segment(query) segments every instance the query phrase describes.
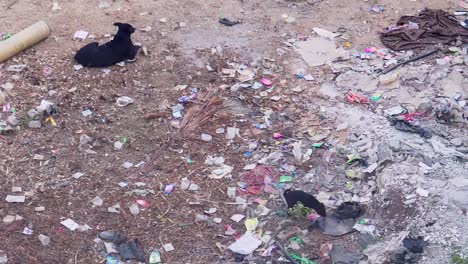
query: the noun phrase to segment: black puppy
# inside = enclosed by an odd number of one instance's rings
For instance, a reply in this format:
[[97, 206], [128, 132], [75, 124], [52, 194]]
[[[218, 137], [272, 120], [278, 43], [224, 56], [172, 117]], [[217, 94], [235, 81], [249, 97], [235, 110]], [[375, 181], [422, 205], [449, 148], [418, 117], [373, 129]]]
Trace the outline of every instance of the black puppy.
[[141, 47], [133, 45], [131, 38], [131, 34], [135, 33], [135, 29], [132, 25], [124, 23], [115, 23], [113, 25], [118, 27], [118, 32], [111, 41], [99, 46], [98, 42], [91, 43], [81, 48], [74, 57], [76, 61], [85, 67], [107, 67], [123, 61], [130, 61], [134, 60], [138, 50]]
[[306, 207], [308, 207], [314, 210], [320, 215], [324, 217], [326, 217], [326, 210], [324, 204], [319, 202], [314, 196], [303, 191], [299, 190], [292, 190], [288, 189], [284, 191], [284, 196], [287, 202], [288, 206], [288, 208], [292, 208], [297, 204], [295, 203], [300, 202]]

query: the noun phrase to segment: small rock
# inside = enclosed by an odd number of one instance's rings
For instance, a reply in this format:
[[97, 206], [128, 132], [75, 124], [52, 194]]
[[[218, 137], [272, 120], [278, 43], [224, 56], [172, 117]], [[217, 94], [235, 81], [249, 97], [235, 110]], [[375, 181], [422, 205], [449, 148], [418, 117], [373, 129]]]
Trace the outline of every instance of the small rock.
[[28, 127], [31, 128], [41, 128], [41, 121], [31, 121], [28, 123]]
[[0, 249], [0, 264], [7, 264], [8, 260], [8, 258], [6, 254], [2, 251]]
[[191, 184], [190, 180], [189, 180], [186, 178], [182, 178], [180, 188], [182, 189], [180, 190], [185, 190], [189, 189], [190, 184]]
[[13, 223], [16, 219], [16, 217], [11, 215], [8, 215], [3, 218], [3, 223], [8, 225], [9, 224]]
[[138, 215], [140, 211], [138, 205], [139, 204], [133, 203], [129, 206], [129, 210], [132, 215], [136, 216]]
[[112, 213], [120, 213], [119, 208], [120, 207], [116, 207], [115, 206], [111, 207], [108, 207], [107, 212]]
[[402, 106], [399, 105], [392, 107], [385, 110], [384, 109], [384, 113], [386, 116], [390, 116], [402, 114], [402, 113], [406, 111], [405, 110]]
[[347, 129], [349, 125], [349, 123], [347, 122], [343, 122], [339, 124], [338, 124], [336, 128], [336, 131], [342, 131]]
[[451, 140], [450, 143], [455, 146], [458, 147], [462, 146], [463, 144], [463, 139], [461, 138], [455, 138]]
[[39, 111], [35, 109], [32, 109], [27, 112], [29, 113], [27, 113], [30, 118], [34, 120], [40, 119], [40, 113]]
[[12, 187], [12, 192], [14, 193], [18, 192], [22, 192], [22, 187]]
[[50, 238], [49, 237], [42, 234], [41, 233], [38, 237], [38, 238], [43, 246], [45, 246], [49, 245], [50, 241]]
[[199, 222], [208, 221], [209, 217], [205, 215], [201, 214], [196, 214], [195, 219], [196, 222]]
[[192, 191], [198, 191], [199, 190], [199, 186], [196, 184], [192, 183], [191, 185], [190, 183], [189, 190]]
[[401, 150], [401, 145], [399, 140], [391, 140], [387, 142], [387, 143], [391, 150], [396, 152]]
[[15, 114], [11, 115], [7, 118], [8, 123], [9, 123], [14, 126], [18, 125], [20, 122], [20, 121], [16, 116]]
[[80, 145], [85, 145], [92, 141], [93, 140], [92, 137], [89, 136], [85, 134], [82, 134], [80, 137]]
[[418, 105], [418, 111], [421, 112], [432, 111], [432, 103], [430, 102], [424, 102], [426, 103], [422, 103]]
[[44, 160], [44, 156], [39, 154], [35, 154], [33, 157], [33, 160], [37, 160], [41, 161]]
[[130, 162], [125, 162], [122, 166], [127, 169], [128, 169], [134, 166], [134, 164]]
[[458, 188], [463, 188], [468, 186], [468, 179], [466, 179], [462, 177], [457, 177], [459, 178], [455, 178], [448, 181], [453, 185]]
[[294, 241], [291, 241], [289, 246], [292, 250], [297, 251], [301, 249], [301, 248], [297, 241], [293, 240]]
[[426, 190], [420, 187], [419, 186], [416, 190], [416, 193], [423, 197], [428, 197], [429, 195], [429, 191]]
[[208, 134], [204, 134], [204, 133], [201, 135], [201, 139], [206, 142], [208, 142], [212, 141], [212, 136]]
[[37, 207], [36, 207], [33, 209], [37, 212], [41, 212], [45, 211], [45, 207], [41, 206]]

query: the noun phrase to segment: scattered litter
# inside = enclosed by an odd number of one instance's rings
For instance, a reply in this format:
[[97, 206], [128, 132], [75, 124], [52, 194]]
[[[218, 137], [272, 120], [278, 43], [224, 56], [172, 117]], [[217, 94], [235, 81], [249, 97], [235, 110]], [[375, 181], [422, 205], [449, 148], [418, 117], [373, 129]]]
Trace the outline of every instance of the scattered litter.
[[93, 205], [97, 206], [101, 206], [103, 205], [103, 201], [101, 197], [97, 196], [91, 200], [91, 203], [93, 203]]
[[223, 164], [211, 171], [211, 175], [210, 173], [209, 178], [214, 179], [221, 179], [225, 177], [231, 173], [233, 169], [233, 167], [225, 164]]
[[376, 228], [374, 225], [365, 225], [357, 223], [352, 227], [356, 230], [363, 234], [373, 234]]
[[333, 39], [340, 35], [338, 34], [336, 34], [324, 29], [315, 27], [313, 30], [315, 33], [321, 37], [331, 39]]
[[6, 201], [10, 203], [23, 203], [25, 202], [25, 198], [26, 198], [24, 195], [20, 196], [11, 195], [7, 195], [6, 197]]
[[160, 252], [158, 251], [152, 251], [150, 254], [149, 260], [149, 264], [154, 264], [161, 263], [161, 259]]
[[261, 80], [260, 78], [260, 83], [267, 86], [272, 86], [273, 84], [274, 83], [270, 80], [266, 78], [262, 78]]
[[369, 102], [367, 98], [362, 95], [350, 92], [347, 95], [346, 93], [346, 98], [349, 103], [367, 104]]
[[81, 226], [73, 220], [71, 219], [67, 219], [59, 223], [61, 224], [68, 228], [69, 230], [74, 231], [76, 230]]
[[233, 127], [229, 127], [227, 128], [226, 139], [229, 140], [233, 140], [236, 136], [240, 137], [240, 129], [238, 128]]
[[41, 206], [37, 206], [39, 207], [35, 207], [34, 210], [37, 212], [41, 212], [45, 211], [45, 207]]
[[73, 174], [72, 177], [76, 179], [78, 179], [85, 175], [85, 174], [81, 172], [77, 172]]
[[245, 216], [245, 215], [240, 214], [236, 214], [234, 215], [233, 215], [230, 219], [235, 222], [239, 222], [246, 217]]
[[39, 234], [38, 238], [42, 245], [45, 246], [49, 245], [51, 240], [50, 239], [49, 237], [42, 234]]
[[124, 107], [130, 104], [133, 104], [134, 102], [132, 98], [126, 96], [122, 96], [120, 97], [116, 100], [116, 104], [121, 107]]
[[26, 235], [31, 235], [35, 232], [33, 230], [28, 227], [26, 227], [24, 228], [22, 233]]
[[256, 238], [255, 234], [253, 234], [249, 232], [247, 232], [242, 236], [235, 242], [228, 247], [230, 250], [236, 253], [244, 255], [247, 255], [251, 253], [259, 247], [262, 243], [262, 241], [257, 238]]
[[171, 243], [166, 243], [168, 244], [164, 244], [163, 247], [166, 252], [169, 252], [174, 250], [175, 249]]
[[82, 111], [82, 115], [86, 117], [91, 115], [93, 112], [89, 109], [85, 109], [87, 110]]
[[258, 165], [252, 170], [243, 174], [240, 179], [247, 184], [243, 190], [247, 193], [253, 195], [258, 195], [264, 192], [275, 193], [276, 191], [274, 187], [269, 184], [273, 183], [278, 181], [280, 175], [273, 167], [262, 165]]
[[72, 38], [77, 39], [85, 40], [87, 37], [89, 33], [89, 32], [81, 30], [78, 31], [77, 30], [74, 34], [74, 37]]

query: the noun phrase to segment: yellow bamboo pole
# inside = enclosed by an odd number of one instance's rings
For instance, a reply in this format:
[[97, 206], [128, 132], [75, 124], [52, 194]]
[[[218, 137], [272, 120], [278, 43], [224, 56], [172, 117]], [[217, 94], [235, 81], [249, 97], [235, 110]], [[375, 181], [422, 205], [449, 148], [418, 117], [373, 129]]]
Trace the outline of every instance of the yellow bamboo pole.
[[1, 63], [12, 57], [22, 51], [34, 45], [44, 39], [48, 37], [51, 33], [49, 26], [43, 21], [40, 21], [36, 23], [14, 35], [8, 39], [0, 42], [0, 63]]

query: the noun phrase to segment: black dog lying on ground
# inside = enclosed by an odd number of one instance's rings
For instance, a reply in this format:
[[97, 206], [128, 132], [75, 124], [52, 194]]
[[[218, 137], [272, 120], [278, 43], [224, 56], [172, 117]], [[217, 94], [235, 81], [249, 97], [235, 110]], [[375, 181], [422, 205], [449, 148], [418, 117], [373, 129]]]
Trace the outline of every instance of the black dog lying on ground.
[[133, 45], [131, 38], [131, 34], [135, 33], [135, 29], [132, 25], [124, 23], [114, 23], [114, 26], [118, 26], [118, 32], [111, 41], [99, 46], [98, 42], [91, 43], [81, 48], [74, 57], [76, 61], [85, 67], [107, 67], [123, 61], [129, 62], [134, 61], [138, 50], [141, 47]]
[[292, 190], [288, 189], [284, 191], [284, 196], [287, 202], [288, 206], [288, 208], [292, 208], [297, 204], [295, 203], [300, 202], [306, 207], [308, 207], [314, 210], [320, 215], [324, 217], [326, 217], [326, 210], [324, 204], [319, 202], [314, 196], [303, 191], [299, 190]]

